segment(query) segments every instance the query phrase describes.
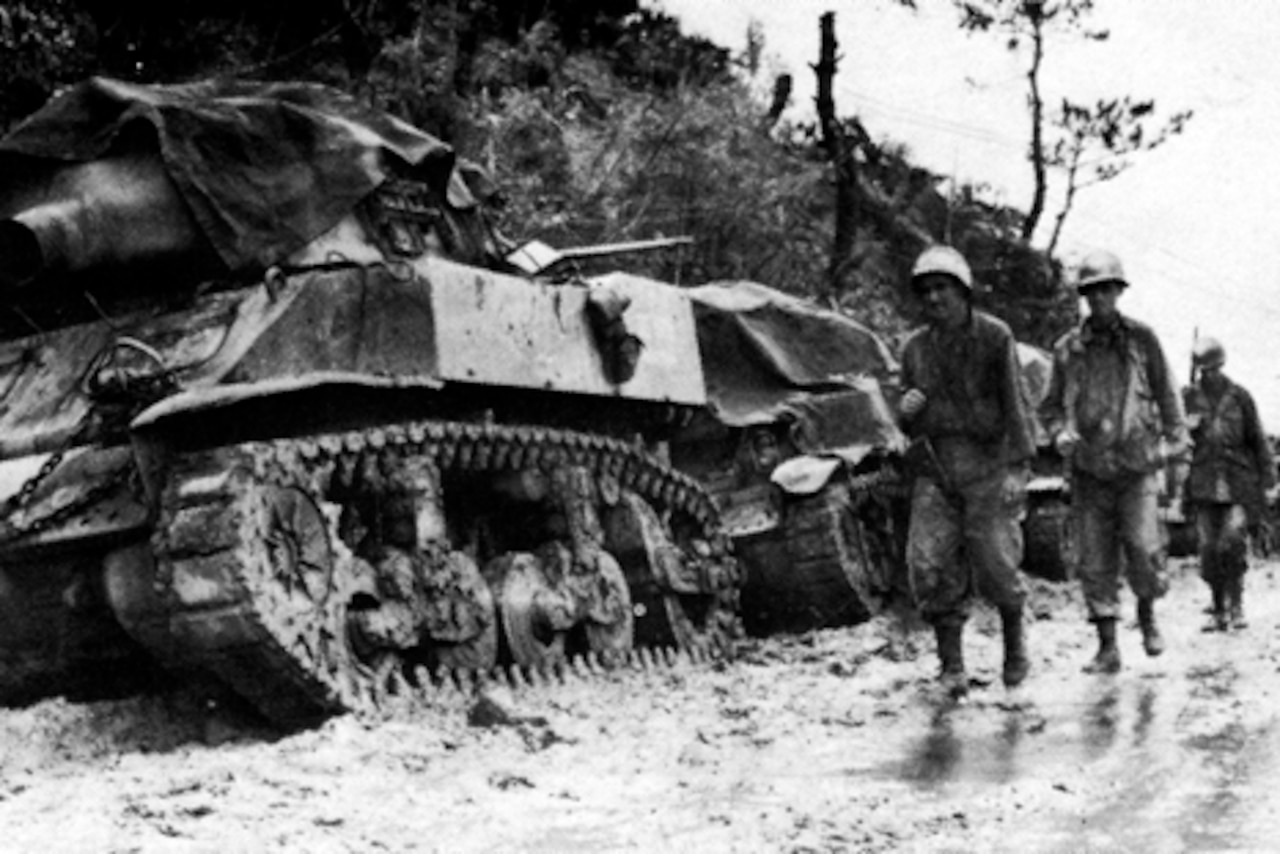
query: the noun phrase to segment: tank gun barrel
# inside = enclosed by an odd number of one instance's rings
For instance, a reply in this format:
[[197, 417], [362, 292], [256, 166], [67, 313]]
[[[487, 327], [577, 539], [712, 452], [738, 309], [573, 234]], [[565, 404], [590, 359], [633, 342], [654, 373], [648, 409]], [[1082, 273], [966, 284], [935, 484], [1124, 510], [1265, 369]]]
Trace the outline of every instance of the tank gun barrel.
[[564, 262], [662, 249], [693, 244], [693, 238], [688, 236], [666, 237], [555, 249], [539, 241], [532, 241], [522, 245], [506, 257], [508, 261], [531, 276], [543, 273]]
[[558, 251], [565, 260], [607, 256], [660, 249], [683, 245], [690, 245], [694, 242], [691, 236], [680, 236], [668, 238], [658, 238], [565, 248]]
[[103, 235], [94, 231], [90, 224], [94, 217], [83, 200], [61, 200], [36, 206], [0, 222], [0, 286], [15, 287], [25, 285], [44, 273], [68, 272], [90, 266], [104, 257], [115, 242], [108, 238], [121, 235]]
[[0, 288], [20, 287], [47, 274], [71, 273], [106, 266], [117, 266], [185, 255], [202, 247], [201, 237], [188, 210], [158, 162], [147, 157], [127, 156], [75, 165], [57, 174], [43, 193], [8, 218], [0, 221]]
[[0, 286], [7, 289], [24, 284], [34, 278], [45, 265], [45, 254], [36, 230], [19, 218], [0, 221]]

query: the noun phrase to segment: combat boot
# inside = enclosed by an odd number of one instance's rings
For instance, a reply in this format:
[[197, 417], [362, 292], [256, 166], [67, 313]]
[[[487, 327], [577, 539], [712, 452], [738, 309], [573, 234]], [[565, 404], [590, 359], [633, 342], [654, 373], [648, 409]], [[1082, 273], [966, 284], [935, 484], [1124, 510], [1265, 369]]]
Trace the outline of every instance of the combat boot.
[[1165, 643], [1156, 623], [1154, 612], [1154, 601], [1148, 598], [1138, 599], [1138, 620], [1143, 639], [1143, 646], [1147, 655], [1153, 657], [1161, 655], [1165, 649]]
[[1228, 582], [1227, 589], [1227, 601], [1229, 613], [1229, 623], [1231, 628], [1238, 630], [1246, 628], [1248, 624], [1243, 612], [1243, 576], [1237, 576]]
[[1099, 648], [1095, 657], [1082, 669], [1086, 673], [1114, 674], [1121, 669], [1121, 657], [1117, 646], [1115, 627], [1116, 621], [1114, 617], [1096, 618], [1095, 623], [1099, 640]]
[[1028, 675], [1030, 664], [1026, 650], [1022, 609], [1001, 610], [1002, 629], [1004, 646], [1004, 657], [1002, 677], [1005, 687], [1012, 688], [1020, 685]]
[[1201, 629], [1205, 632], [1218, 632], [1225, 631], [1228, 627], [1228, 618], [1226, 589], [1222, 583], [1215, 583], [1210, 585], [1212, 594], [1212, 604], [1208, 611], [1210, 618]]
[[953, 699], [959, 700], [967, 696], [969, 687], [964, 663], [962, 641], [963, 621], [945, 617], [934, 624], [941, 670], [939, 680], [946, 693]]

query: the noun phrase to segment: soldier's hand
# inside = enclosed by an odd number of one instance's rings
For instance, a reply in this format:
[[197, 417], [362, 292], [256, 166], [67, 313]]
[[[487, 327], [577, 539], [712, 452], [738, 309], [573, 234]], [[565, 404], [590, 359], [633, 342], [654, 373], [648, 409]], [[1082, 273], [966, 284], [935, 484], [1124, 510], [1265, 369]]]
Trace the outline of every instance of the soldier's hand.
[[1060, 432], [1054, 439], [1055, 448], [1064, 459], [1070, 459], [1079, 443], [1080, 439], [1079, 435], [1073, 430], [1068, 429]]
[[912, 388], [905, 392], [899, 402], [899, 414], [905, 418], [909, 418], [913, 417], [923, 409], [927, 401], [927, 399], [923, 392], [916, 388]]

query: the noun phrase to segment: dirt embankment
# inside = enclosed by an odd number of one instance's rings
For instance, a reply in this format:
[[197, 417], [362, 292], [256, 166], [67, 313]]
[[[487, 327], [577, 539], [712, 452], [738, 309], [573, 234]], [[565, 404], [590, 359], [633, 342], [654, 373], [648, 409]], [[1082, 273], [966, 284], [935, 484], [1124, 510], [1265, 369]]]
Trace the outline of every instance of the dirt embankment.
[[1030, 633], [1035, 671], [1027, 685], [1012, 693], [999, 685], [1000, 647], [995, 614], [980, 609], [965, 634], [975, 692], [962, 707], [946, 703], [935, 690], [932, 637], [920, 624], [889, 615], [858, 627], [746, 642], [736, 663], [610, 674], [478, 699], [458, 692], [394, 705], [383, 720], [335, 719], [313, 731], [277, 738], [248, 726], [225, 709], [202, 708], [173, 697], [76, 706], [57, 701], [0, 713], [0, 825], [4, 850], [90, 852], [359, 851], [678, 851], [1223, 850], [1274, 837], [1267, 800], [1280, 779], [1273, 693], [1278, 691], [1280, 593], [1271, 564], [1255, 569], [1249, 580], [1252, 627], [1235, 635], [1200, 635], [1204, 587], [1184, 563], [1162, 611], [1170, 650], [1158, 660], [1143, 657], [1136, 629], [1127, 626], [1121, 642], [1127, 667], [1115, 677], [1084, 676], [1078, 669], [1094, 650], [1075, 588], [1037, 584]]

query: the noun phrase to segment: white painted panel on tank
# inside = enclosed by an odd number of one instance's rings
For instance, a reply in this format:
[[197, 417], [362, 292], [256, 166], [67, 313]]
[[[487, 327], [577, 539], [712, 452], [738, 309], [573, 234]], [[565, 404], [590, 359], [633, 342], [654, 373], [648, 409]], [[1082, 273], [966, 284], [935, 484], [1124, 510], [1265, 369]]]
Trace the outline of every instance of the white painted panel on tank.
[[696, 405], [705, 403], [705, 390], [691, 303], [677, 287], [635, 277], [613, 277], [609, 284], [632, 299], [624, 317], [628, 330], [644, 343], [635, 376], [617, 386], [607, 379], [585, 310], [588, 293], [587, 285], [552, 285], [432, 259], [419, 268], [431, 284], [440, 380], [542, 389]]

